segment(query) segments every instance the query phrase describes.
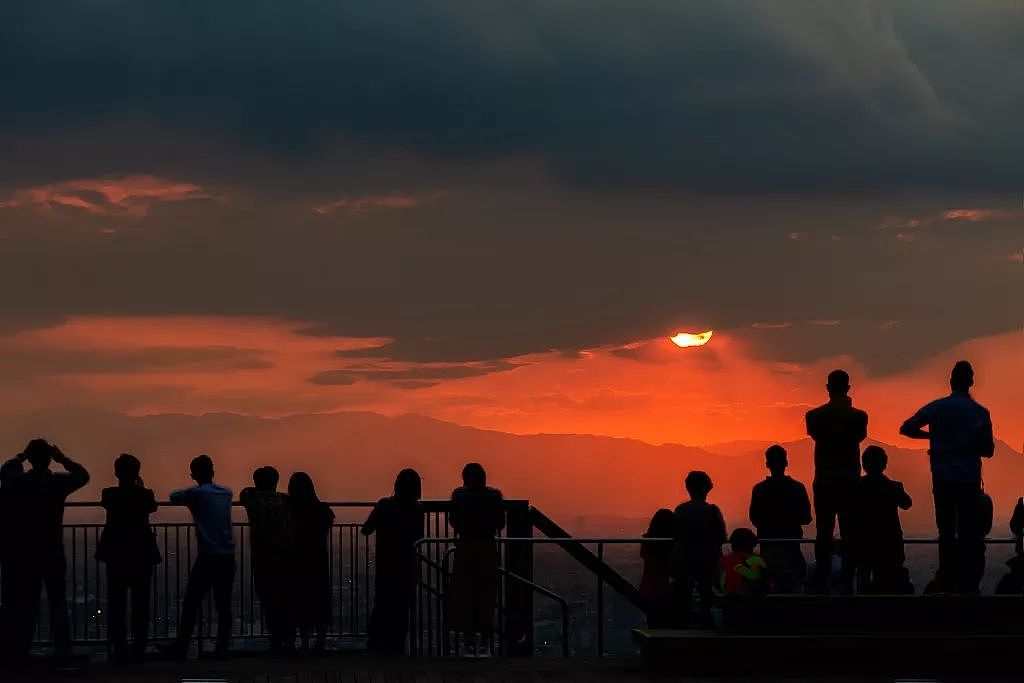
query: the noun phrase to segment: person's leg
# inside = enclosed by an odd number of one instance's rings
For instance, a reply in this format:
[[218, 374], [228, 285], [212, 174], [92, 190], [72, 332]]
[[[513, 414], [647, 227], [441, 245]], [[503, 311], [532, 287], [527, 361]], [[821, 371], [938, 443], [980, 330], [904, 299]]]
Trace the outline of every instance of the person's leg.
[[831, 583], [831, 574], [833, 545], [836, 517], [836, 509], [832, 485], [825, 482], [815, 482], [813, 485], [816, 532], [815, 549], [816, 572], [815, 577], [816, 588], [821, 591], [827, 592]]
[[939, 557], [939, 571], [943, 577], [944, 587], [948, 589], [957, 585], [957, 545], [956, 541], [957, 519], [957, 507], [955, 503], [955, 497], [950, 489], [950, 485], [942, 482], [934, 481], [933, 486], [934, 503], [936, 523], [939, 539], [938, 553]]
[[132, 622], [132, 642], [131, 649], [132, 655], [139, 657], [145, 652], [148, 642], [148, 638], [150, 614], [150, 593], [152, 577], [152, 571], [147, 568], [138, 570], [132, 578], [131, 586]]
[[51, 636], [57, 657], [65, 657], [71, 654], [70, 627], [66, 601], [66, 562], [64, 556], [50, 560], [45, 569], [44, 579], [49, 607]]
[[234, 555], [216, 556], [213, 584], [214, 598], [218, 624], [217, 633], [216, 653], [223, 654], [227, 652], [232, 630], [232, 601], [233, 585], [236, 568]]
[[40, 568], [32, 561], [19, 560], [8, 560], [4, 566], [4, 570], [10, 573], [10, 583], [9, 588], [10, 604], [7, 610], [9, 638], [8, 645], [11, 658], [19, 659], [28, 657], [35, 631], [40, 597], [43, 585], [43, 577]]
[[213, 578], [208, 555], [199, 555], [194, 562], [188, 577], [185, 594], [183, 599], [175, 646], [179, 653], [187, 652], [201, 606], [202, 601], [212, 585]]
[[958, 485], [956, 495], [957, 523], [957, 543], [958, 591], [970, 594], [977, 594], [984, 571], [985, 555], [984, 542], [980, 527], [979, 506], [980, 486], [972, 483]]
[[108, 633], [108, 654], [113, 657], [118, 658], [124, 657], [128, 650], [126, 620], [128, 583], [123, 571], [115, 564], [108, 564], [106, 568], [108, 593], [107, 615]]
[[853, 525], [851, 521], [851, 506], [854, 482], [842, 482], [837, 484], [834, 493], [833, 503], [839, 530], [839, 535], [842, 540], [839, 550], [841, 562], [841, 570], [842, 592], [847, 593], [852, 593], [857, 564], [856, 555], [856, 545], [858, 541], [854, 538], [852, 543], [847, 542], [847, 537], [853, 535]]

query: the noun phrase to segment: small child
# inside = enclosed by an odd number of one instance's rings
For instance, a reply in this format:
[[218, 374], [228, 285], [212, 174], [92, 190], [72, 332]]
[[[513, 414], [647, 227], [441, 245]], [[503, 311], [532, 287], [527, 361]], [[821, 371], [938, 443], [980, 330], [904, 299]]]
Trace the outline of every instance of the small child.
[[[672, 624], [672, 594], [670, 580], [670, 564], [672, 553], [672, 544], [665, 542], [646, 541], [641, 544], [640, 555], [643, 561], [643, 571], [639, 590], [647, 618], [648, 628], [666, 628]], [[642, 535], [646, 538], [657, 539], [672, 538], [674, 518], [671, 510], [662, 508], [655, 513], [650, 522], [647, 532]]]
[[[692, 471], [686, 477], [684, 485], [691, 499], [677, 506], [674, 515], [674, 541], [671, 563], [674, 599], [680, 614], [685, 617], [695, 613], [693, 621], [699, 626], [706, 626], [711, 624], [710, 610], [713, 592], [718, 576], [721, 547], [726, 541], [725, 523], [720, 509], [706, 500], [713, 487], [712, 479], [704, 471]], [[697, 597], [696, 605], [693, 599], [695, 593]]]
[[899, 509], [908, 510], [912, 505], [912, 501], [901, 482], [890, 479], [884, 474], [888, 460], [886, 452], [878, 445], [867, 446], [862, 455], [862, 464], [865, 474], [858, 480], [853, 497], [853, 552], [860, 574], [860, 584], [863, 591], [874, 593], [905, 593], [907, 589], [903, 571], [905, 559], [902, 529], [899, 516]]
[[732, 552], [721, 559], [720, 564], [721, 568], [719, 590], [724, 596], [740, 596], [763, 595], [767, 588], [767, 566], [763, 559], [754, 552], [759, 540], [756, 535], [750, 528], [738, 528], [728, 537]]

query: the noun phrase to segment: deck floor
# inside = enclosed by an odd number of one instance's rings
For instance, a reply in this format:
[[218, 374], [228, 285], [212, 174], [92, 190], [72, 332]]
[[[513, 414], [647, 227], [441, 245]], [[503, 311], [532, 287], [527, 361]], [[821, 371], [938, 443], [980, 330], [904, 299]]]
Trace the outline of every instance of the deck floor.
[[[344, 654], [316, 659], [294, 660], [277, 660], [254, 657], [241, 657], [224, 661], [149, 662], [137, 665], [117, 667], [106, 664], [89, 664], [78, 670], [59, 671], [47, 662], [40, 661], [22, 669], [0, 671], [0, 679], [14, 683], [60, 680], [102, 681], [112, 683], [408, 683], [644, 683], [656, 681], [685, 680], [700, 683], [705, 681], [738, 679], [690, 678], [681, 673], [645, 671], [638, 659], [570, 660], [522, 660], [384, 659], [362, 654]], [[831, 678], [759, 679], [769, 681], [845, 681], [849, 683], [864, 681], [902, 681], [891, 677], [869, 679]], [[972, 677], [971, 682], [1001, 683], [1020, 679]], [[914, 679], [916, 683], [926, 683], [926, 679]], [[952, 678], [941, 681], [958, 681]]]

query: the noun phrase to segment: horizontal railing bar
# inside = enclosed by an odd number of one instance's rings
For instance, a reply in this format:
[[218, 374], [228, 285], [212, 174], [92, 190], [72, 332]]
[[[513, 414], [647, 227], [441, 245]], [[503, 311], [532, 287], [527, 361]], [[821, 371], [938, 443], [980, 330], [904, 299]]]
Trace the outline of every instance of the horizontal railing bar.
[[[373, 508], [378, 501], [322, 501], [330, 507], [353, 508]], [[429, 499], [420, 501], [425, 513], [448, 508], [451, 500], [445, 499]], [[86, 507], [103, 507], [100, 501], [65, 501], [65, 507], [81, 508]], [[167, 501], [157, 501], [157, 507], [185, 507], [183, 505]], [[516, 499], [504, 499], [506, 506], [512, 504], [522, 504], [528, 501]], [[244, 507], [240, 501], [232, 501], [232, 507]]]
[[[502, 543], [517, 542], [525, 542], [541, 544], [563, 544], [568, 541], [582, 543], [636, 544], [649, 542], [664, 543], [674, 542], [673, 538], [621, 537], [576, 537], [556, 538], [534, 537], [495, 537], [494, 541]], [[811, 545], [816, 542], [814, 538], [804, 538], [784, 539], [759, 539], [759, 543], [778, 544], [784, 543], [803, 544]], [[940, 540], [936, 537], [908, 537], [903, 539], [904, 544], [938, 544]], [[459, 537], [429, 537], [418, 540], [416, 544], [431, 543], [455, 543], [459, 541]], [[1019, 541], [1014, 537], [987, 537], [981, 540], [987, 544], [1013, 544]]]

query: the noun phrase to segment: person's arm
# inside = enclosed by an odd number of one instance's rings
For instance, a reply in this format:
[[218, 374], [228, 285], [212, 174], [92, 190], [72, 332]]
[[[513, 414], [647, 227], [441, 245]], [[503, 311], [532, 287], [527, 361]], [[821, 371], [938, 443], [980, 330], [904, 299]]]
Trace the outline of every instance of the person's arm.
[[720, 541], [720, 545], [725, 544], [728, 540], [728, 536], [726, 526], [723, 515], [720, 508], [716, 505], [715, 507], [716, 519], [716, 523], [718, 527], [717, 531]]
[[813, 440], [817, 441], [819, 435], [818, 430], [818, 426], [814, 410], [806, 412], [805, 416], [806, 432]]
[[855, 438], [858, 444], [867, 438], [868, 428], [868, 416], [866, 412], [861, 411], [858, 415], [858, 420], [856, 426]]
[[922, 428], [930, 423], [930, 418], [928, 414], [928, 406], [925, 406], [903, 423], [899, 430], [901, 435], [914, 439], [927, 439], [930, 437], [929, 433]]
[[378, 529], [380, 512], [379, 511], [384, 502], [383, 498], [373, 507], [368, 517], [361, 528], [361, 535], [368, 536], [372, 534]]
[[810, 500], [806, 488], [802, 483], [799, 486], [800, 495], [799, 508], [801, 525], [806, 525], [812, 523], [812, 513]]
[[171, 503], [178, 505], [189, 505], [192, 495], [193, 487], [182, 489], [172, 491], [169, 495], [169, 499]]
[[449, 523], [452, 528], [457, 534], [461, 534], [462, 528], [462, 516], [461, 503], [459, 499], [461, 496], [459, 489], [455, 489], [452, 493], [450, 500]]
[[978, 440], [979, 456], [986, 458], [990, 458], [994, 455], [995, 445], [992, 422], [989, 414], [985, 412], [983, 421], [979, 429]]
[[749, 520], [756, 530], [764, 526], [764, 508], [762, 496], [759, 493], [759, 487], [755, 486], [752, 491], [748, 515]]
[[912, 506], [912, 499], [906, 491], [903, 484], [899, 483], [897, 487], [897, 503], [900, 508], [904, 510], [909, 510]]
[[158, 507], [155, 496], [154, 492], [150, 489], [144, 489], [146, 492], [146, 497], [145, 502], [146, 512], [151, 514], [157, 511]]
[[86, 469], [81, 465], [75, 462], [63, 453], [57, 446], [53, 446], [53, 461], [61, 465], [66, 470], [68, 485], [68, 494], [83, 487], [88, 483], [90, 478]]

